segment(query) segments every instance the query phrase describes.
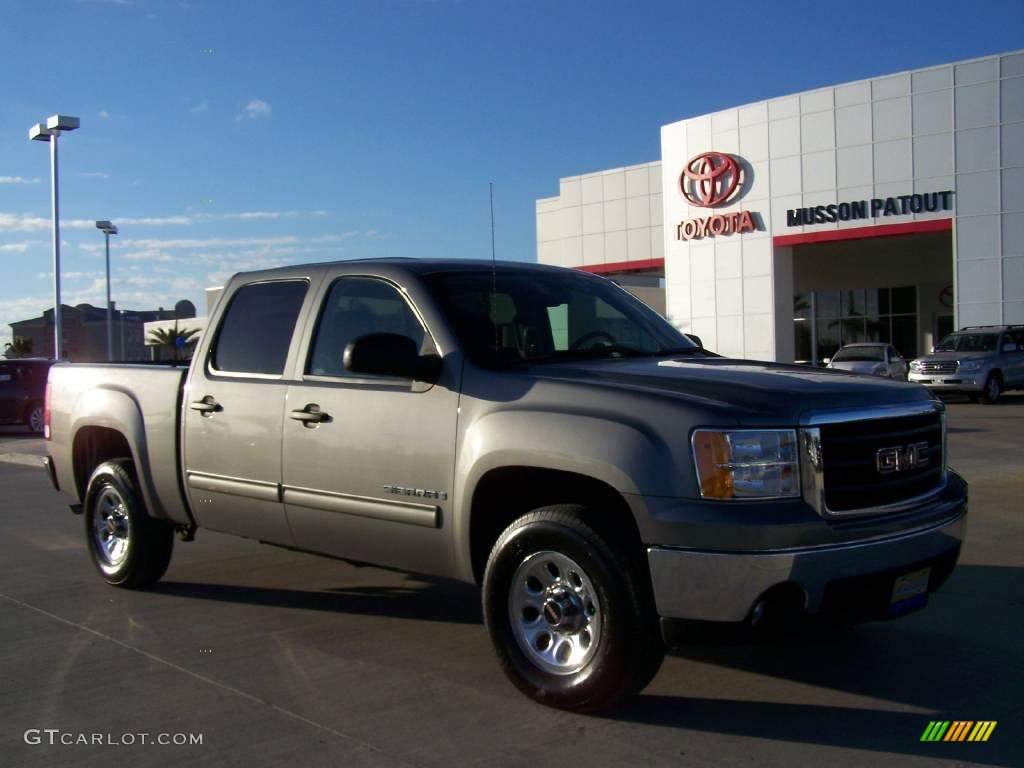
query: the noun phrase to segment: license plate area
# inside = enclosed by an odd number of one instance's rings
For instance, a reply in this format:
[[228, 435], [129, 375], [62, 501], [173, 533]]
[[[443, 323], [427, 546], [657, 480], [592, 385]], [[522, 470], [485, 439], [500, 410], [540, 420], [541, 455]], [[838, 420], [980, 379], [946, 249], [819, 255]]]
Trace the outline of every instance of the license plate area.
[[926, 605], [928, 596], [928, 587], [931, 570], [930, 568], [924, 568], [917, 571], [899, 576], [894, 581], [890, 599], [889, 616], [898, 616], [918, 609]]

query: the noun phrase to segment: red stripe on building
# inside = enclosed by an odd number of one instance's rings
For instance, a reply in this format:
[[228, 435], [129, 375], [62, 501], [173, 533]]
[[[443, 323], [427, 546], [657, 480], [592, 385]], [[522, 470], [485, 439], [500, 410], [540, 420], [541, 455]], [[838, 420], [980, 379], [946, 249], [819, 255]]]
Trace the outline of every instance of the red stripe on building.
[[638, 261], [619, 262], [587, 265], [579, 267], [580, 270], [595, 274], [623, 273], [664, 269], [664, 258]]
[[821, 231], [815, 231], [789, 235], [773, 236], [773, 246], [787, 246], [848, 240], [895, 236], [933, 232], [952, 231], [952, 219], [936, 219], [895, 224], [869, 226]]

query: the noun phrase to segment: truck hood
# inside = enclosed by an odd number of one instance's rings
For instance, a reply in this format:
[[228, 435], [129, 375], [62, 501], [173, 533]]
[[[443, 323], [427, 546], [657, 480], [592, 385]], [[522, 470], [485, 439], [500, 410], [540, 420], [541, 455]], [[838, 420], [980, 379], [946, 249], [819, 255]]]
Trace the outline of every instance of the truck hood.
[[887, 365], [880, 361], [833, 361], [828, 367], [832, 370], [838, 370], [864, 374], [873, 374], [876, 369], [881, 367], [882, 371], [879, 375], [887, 375]]
[[745, 420], [798, 422], [801, 415], [811, 411], [835, 410], [926, 401], [933, 398], [923, 386], [893, 380], [801, 366], [722, 358], [686, 358], [602, 359], [601, 360], [537, 366], [530, 373], [538, 379], [618, 388], [686, 400], [706, 408], [721, 408], [724, 413]]
[[954, 361], [979, 360], [987, 359], [993, 356], [993, 352], [976, 351], [972, 352], [962, 351], [939, 351], [929, 355], [916, 358], [916, 361], [921, 362]]

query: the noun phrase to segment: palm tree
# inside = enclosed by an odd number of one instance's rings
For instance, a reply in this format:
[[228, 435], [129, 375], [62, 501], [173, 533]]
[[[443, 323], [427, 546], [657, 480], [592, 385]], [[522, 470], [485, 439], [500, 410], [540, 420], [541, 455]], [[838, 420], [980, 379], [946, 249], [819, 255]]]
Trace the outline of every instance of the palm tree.
[[[187, 347], [192, 347], [198, 339], [194, 338], [200, 333], [199, 329], [179, 329], [176, 320], [173, 329], [167, 328], [154, 329], [149, 332], [149, 342], [153, 345], [171, 350], [175, 361], [185, 359], [182, 355], [182, 351]], [[191, 357], [191, 348], [187, 356]]]
[[9, 359], [14, 358], [28, 357], [32, 354], [33, 344], [32, 339], [24, 337], [14, 337], [12, 341], [5, 344], [4, 356]]

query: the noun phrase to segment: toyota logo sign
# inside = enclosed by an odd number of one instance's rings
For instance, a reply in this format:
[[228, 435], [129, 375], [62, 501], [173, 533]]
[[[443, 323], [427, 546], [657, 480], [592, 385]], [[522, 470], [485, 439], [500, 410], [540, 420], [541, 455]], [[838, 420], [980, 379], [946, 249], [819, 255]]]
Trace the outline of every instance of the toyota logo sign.
[[690, 159], [686, 164], [680, 177], [680, 190], [690, 204], [702, 207], [715, 207], [727, 201], [735, 191], [739, 183], [740, 172], [739, 165], [733, 157], [727, 154], [713, 151], [700, 154]]

